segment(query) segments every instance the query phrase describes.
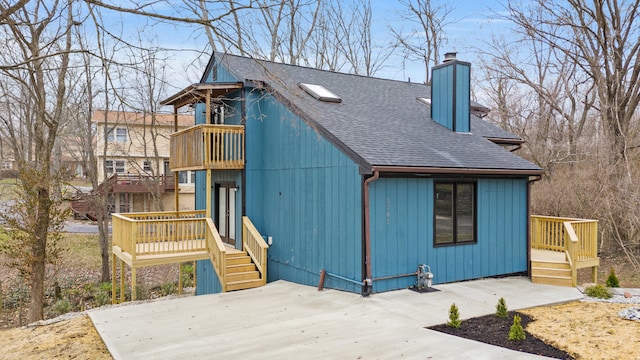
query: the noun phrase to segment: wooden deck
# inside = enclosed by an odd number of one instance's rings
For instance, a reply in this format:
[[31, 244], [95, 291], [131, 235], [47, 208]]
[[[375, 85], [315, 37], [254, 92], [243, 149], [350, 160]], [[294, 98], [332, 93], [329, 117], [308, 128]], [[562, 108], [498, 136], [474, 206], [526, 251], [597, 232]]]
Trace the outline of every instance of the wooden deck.
[[226, 125], [200, 124], [172, 134], [170, 142], [171, 155], [170, 160], [170, 171], [202, 170], [215, 169], [221, 170], [243, 169], [245, 165], [244, 142], [244, 125]]
[[[204, 217], [204, 211], [184, 211], [180, 212], [170, 212], [113, 214], [112, 277], [112, 302], [116, 303], [118, 288], [117, 273], [117, 264], [120, 263], [120, 302], [124, 301], [125, 286], [124, 279], [125, 266], [131, 267], [131, 289], [136, 289], [136, 270], [141, 267], [175, 263], [180, 264], [186, 262], [210, 259], [221, 283], [223, 291], [239, 290], [264, 285], [266, 281], [266, 252], [268, 247], [248, 218], [243, 217], [243, 251], [223, 243], [212, 220]], [[135, 300], [135, 291], [131, 291], [131, 299]], [[182, 292], [181, 276], [178, 290]]]
[[592, 281], [597, 283], [597, 270], [599, 266], [599, 259], [597, 255], [597, 221], [592, 220], [551, 217], [531, 216], [531, 276], [532, 282], [563, 286], [577, 286], [577, 270], [584, 268], [592, 268]]

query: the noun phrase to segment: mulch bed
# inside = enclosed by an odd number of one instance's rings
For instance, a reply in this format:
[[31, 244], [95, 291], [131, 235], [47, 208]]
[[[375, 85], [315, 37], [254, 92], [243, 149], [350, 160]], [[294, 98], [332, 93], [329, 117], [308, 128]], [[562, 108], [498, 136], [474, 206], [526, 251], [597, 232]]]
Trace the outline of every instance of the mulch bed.
[[517, 314], [522, 318], [521, 325], [526, 329], [527, 324], [533, 320], [528, 316], [519, 312], [509, 311], [509, 317], [505, 319], [499, 318], [493, 314], [462, 321], [462, 326], [458, 329], [443, 324], [430, 327], [428, 329], [477, 341], [513, 350], [533, 354], [560, 359], [574, 359], [569, 354], [550, 345], [535, 337], [525, 330], [526, 335], [526, 339], [522, 341], [516, 341], [508, 340], [508, 336], [510, 327], [513, 323], [513, 315]]

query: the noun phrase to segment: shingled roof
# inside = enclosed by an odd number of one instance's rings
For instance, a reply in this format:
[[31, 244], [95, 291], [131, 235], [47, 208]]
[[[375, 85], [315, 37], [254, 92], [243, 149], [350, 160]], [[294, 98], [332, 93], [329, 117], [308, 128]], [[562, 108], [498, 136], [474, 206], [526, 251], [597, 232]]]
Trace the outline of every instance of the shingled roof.
[[[430, 89], [429, 85], [346, 74], [258, 60], [228, 54], [214, 53], [214, 59], [218, 66], [222, 66], [239, 81], [254, 85], [263, 85], [301, 117], [337, 146], [342, 149], [364, 168], [386, 167], [433, 168], [457, 170], [498, 170], [502, 173], [539, 174], [542, 169], [487, 139], [502, 139], [516, 143], [521, 141], [518, 137], [498, 127], [472, 115], [471, 120], [471, 133], [456, 133], [440, 125], [431, 119], [429, 106], [417, 98], [430, 98]], [[340, 103], [317, 100], [299, 87], [300, 83], [320, 84], [343, 99]], [[207, 72], [214, 67], [208, 66]]]

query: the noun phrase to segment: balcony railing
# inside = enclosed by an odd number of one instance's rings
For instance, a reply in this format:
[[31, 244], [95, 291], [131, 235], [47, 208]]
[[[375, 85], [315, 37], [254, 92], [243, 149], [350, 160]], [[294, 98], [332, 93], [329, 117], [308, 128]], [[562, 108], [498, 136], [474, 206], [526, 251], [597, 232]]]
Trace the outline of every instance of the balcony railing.
[[110, 192], [120, 193], [124, 192], [135, 193], [148, 193], [157, 186], [160, 192], [171, 191], [175, 191], [174, 177], [170, 175], [151, 176], [149, 175], [123, 174], [112, 174], [105, 182], [100, 185], [100, 190], [106, 189]]
[[171, 141], [170, 170], [175, 171], [216, 169], [243, 169], [245, 164], [244, 143], [244, 126], [234, 125], [210, 125], [202, 124], [171, 134]]

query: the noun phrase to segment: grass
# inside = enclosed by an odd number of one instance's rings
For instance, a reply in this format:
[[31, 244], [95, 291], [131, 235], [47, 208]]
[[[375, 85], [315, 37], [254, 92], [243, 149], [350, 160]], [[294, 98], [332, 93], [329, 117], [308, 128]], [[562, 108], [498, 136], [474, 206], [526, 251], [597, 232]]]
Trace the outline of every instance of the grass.
[[99, 247], [99, 238], [97, 234], [78, 234], [66, 233], [63, 237], [59, 245], [65, 250], [62, 254], [61, 262], [62, 261], [69, 265], [80, 266], [90, 268], [100, 268], [101, 262]]

